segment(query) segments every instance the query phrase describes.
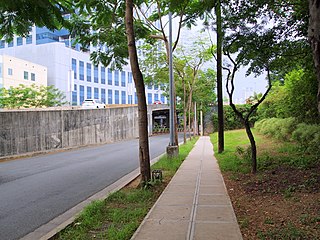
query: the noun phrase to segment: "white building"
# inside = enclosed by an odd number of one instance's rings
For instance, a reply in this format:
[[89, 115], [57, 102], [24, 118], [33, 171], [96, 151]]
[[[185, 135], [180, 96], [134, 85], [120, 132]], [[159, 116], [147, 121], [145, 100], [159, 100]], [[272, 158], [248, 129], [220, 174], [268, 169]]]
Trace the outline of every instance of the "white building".
[[[81, 105], [84, 99], [89, 98], [100, 99], [103, 103], [112, 104], [137, 104], [137, 97], [131, 72], [129, 66], [124, 66], [122, 71], [116, 70], [114, 71], [101, 65], [95, 66], [90, 60], [90, 56], [89, 52], [80, 51], [80, 46], [77, 44], [71, 47], [68, 30], [51, 31], [46, 28], [33, 27], [30, 35], [25, 38], [19, 37], [15, 37], [13, 41], [8, 43], [4, 40], [0, 40], [0, 54], [4, 54], [42, 65], [47, 67], [48, 85], [53, 85], [65, 93], [67, 101], [74, 105]], [[158, 86], [146, 86], [146, 91], [147, 103], [150, 104], [158, 100], [167, 104], [167, 100]]]
[[3, 88], [17, 87], [21, 84], [28, 86], [32, 85], [32, 84], [40, 86], [41, 85], [47, 86], [47, 67], [7, 55], [0, 55], [0, 88], [5, 87]]

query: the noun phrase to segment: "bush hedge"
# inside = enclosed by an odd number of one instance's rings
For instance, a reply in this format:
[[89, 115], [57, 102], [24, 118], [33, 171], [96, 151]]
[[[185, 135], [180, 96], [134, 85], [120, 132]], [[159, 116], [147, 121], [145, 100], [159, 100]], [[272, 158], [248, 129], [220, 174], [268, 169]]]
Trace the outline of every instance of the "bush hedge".
[[298, 143], [303, 151], [320, 156], [320, 124], [312, 124], [300, 123], [294, 118], [286, 118], [282, 119], [276, 118], [270, 118], [268, 119], [264, 119], [259, 121], [255, 123], [255, 128], [261, 133], [275, 138], [280, 140], [289, 141], [294, 141]]
[[[227, 130], [232, 130], [245, 128], [244, 127], [237, 115], [234, 112], [230, 105], [225, 105], [224, 108], [224, 129]], [[237, 109], [241, 112], [246, 116], [250, 110], [250, 109], [252, 105], [248, 104], [243, 104], [241, 105], [236, 105]], [[250, 124], [253, 126], [256, 121], [258, 120], [258, 116], [256, 112], [254, 112], [250, 118]], [[217, 114], [213, 114], [213, 123], [215, 127], [215, 130], [217, 130], [218, 122], [218, 118]]]

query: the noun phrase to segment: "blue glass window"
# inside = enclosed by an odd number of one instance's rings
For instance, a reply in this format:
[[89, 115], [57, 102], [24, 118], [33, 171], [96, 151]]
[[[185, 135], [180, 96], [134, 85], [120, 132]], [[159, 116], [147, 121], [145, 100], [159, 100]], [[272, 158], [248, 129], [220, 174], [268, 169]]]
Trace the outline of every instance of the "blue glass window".
[[115, 86], [119, 86], [119, 72], [117, 69], [115, 72]]
[[152, 85], [150, 84], [149, 83], [147, 88], [149, 89], [152, 89]]
[[84, 86], [80, 85], [80, 103], [82, 104], [84, 100]]
[[79, 61], [79, 80], [84, 80], [84, 62], [83, 61]]
[[108, 92], [108, 104], [112, 104], [112, 90], [109, 89]]
[[94, 99], [99, 99], [99, 89], [98, 88], [94, 88]]
[[23, 40], [22, 37], [17, 37], [16, 42], [17, 40], [17, 46], [21, 46], [23, 44]]
[[31, 73], [31, 81], [35, 81], [35, 73]]
[[126, 86], [126, 76], [125, 71], [122, 71], [121, 74], [121, 86], [124, 87]]
[[123, 91], [121, 93], [121, 104], [126, 104], [126, 93], [127, 92]]
[[138, 99], [136, 91], [135, 94], [135, 104], [138, 104]]
[[94, 82], [97, 83], [98, 83], [98, 66], [94, 66]]
[[13, 41], [12, 41], [8, 43], [8, 47], [13, 47]]
[[112, 85], [112, 73], [111, 69], [108, 69], [108, 85]]
[[128, 104], [133, 104], [133, 100], [132, 102], [133, 98], [132, 100], [132, 95], [128, 95]]
[[90, 86], [87, 86], [87, 98], [90, 99], [92, 98], [92, 90]]
[[91, 70], [91, 64], [89, 63], [85, 64], [87, 65], [87, 81], [90, 82], [91, 82], [92, 71]]
[[148, 93], [148, 104], [152, 104], [152, 93]]
[[105, 89], [101, 89], [101, 102], [105, 104], [106, 102], [106, 90]]
[[164, 103], [165, 103], [165, 98], [163, 94], [161, 94], [161, 102]]
[[28, 35], [26, 38], [26, 44], [32, 44], [32, 35]]
[[128, 72], [128, 83], [132, 83], [132, 73], [130, 72]]
[[154, 87], [154, 90], [158, 90], [159, 88], [158, 84], [157, 86], [156, 84]]
[[28, 75], [29, 75], [27, 71], [24, 71], [24, 80], [28, 80], [29, 79]]
[[119, 104], [119, 91], [117, 90], [115, 90], [115, 104]]
[[158, 101], [159, 99], [159, 94], [154, 94], [154, 101]]
[[0, 48], [4, 48], [5, 46], [5, 40], [0, 40]]
[[77, 66], [76, 59], [73, 59], [72, 57], [72, 69], [74, 72], [74, 79], [77, 79]]
[[73, 106], [77, 105], [77, 86], [78, 85], [74, 84], [74, 91], [72, 91], [72, 104]]
[[105, 78], [106, 74], [105, 73], [105, 67], [102, 67], [101, 65], [101, 84], [105, 84], [106, 83]]

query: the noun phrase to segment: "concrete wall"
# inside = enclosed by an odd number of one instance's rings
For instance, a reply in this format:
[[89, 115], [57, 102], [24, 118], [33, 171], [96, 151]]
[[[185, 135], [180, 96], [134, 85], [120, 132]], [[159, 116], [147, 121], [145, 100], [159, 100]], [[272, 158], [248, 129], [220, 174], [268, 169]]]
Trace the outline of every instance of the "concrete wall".
[[92, 109], [38, 111], [4, 111], [0, 112], [0, 156], [6, 156], [47, 150], [80, 146], [91, 144], [106, 143], [135, 138], [138, 137], [138, 112], [137, 107], [130, 107], [99, 109]]

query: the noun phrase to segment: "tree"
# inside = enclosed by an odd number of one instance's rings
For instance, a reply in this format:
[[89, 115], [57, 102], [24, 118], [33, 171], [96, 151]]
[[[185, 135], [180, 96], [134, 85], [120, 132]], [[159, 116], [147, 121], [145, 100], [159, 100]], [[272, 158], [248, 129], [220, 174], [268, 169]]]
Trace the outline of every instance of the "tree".
[[309, 41], [311, 45], [313, 55], [313, 59], [316, 71], [316, 74], [318, 82], [318, 92], [317, 97], [318, 107], [318, 111], [320, 114], [320, 4], [319, 0], [309, 0], [309, 15], [310, 13], [309, 22], [308, 35]]
[[73, 1], [69, 0], [2, 0], [0, 6], [0, 39], [4, 38], [9, 41], [13, 39], [13, 35], [16, 34], [21, 36], [25, 36], [29, 34], [31, 28], [34, 24], [41, 27], [44, 26], [51, 30], [58, 29], [63, 26], [66, 26], [67, 22], [63, 17], [63, 13], [70, 13], [74, 10], [73, 5]]
[[129, 55], [132, 72], [135, 84], [137, 90], [138, 102], [139, 126], [139, 150], [140, 168], [142, 179], [142, 183], [146, 183], [151, 179], [150, 170], [150, 163], [149, 148], [147, 122], [148, 124], [147, 114], [147, 110], [145, 94], [145, 85], [143, 80], [143, 76], [140, 70], [139, 66], [138, 59], [135, 42], [134, 26], [133, 21], [133, 0], [126, 0], [126, 6], [125, 21], [128, 46]]
[[11, 87], [8, 89], [4, 88], [0, 89], [0, 106], [4, 108], [14, 109], [36, 107], [47, 107], [60, 106], [66, 104], [64, 94], [53, 86], [38, 86], [34, 84], [30, 86], [26, 86], [21, 84], [17, 87]]

